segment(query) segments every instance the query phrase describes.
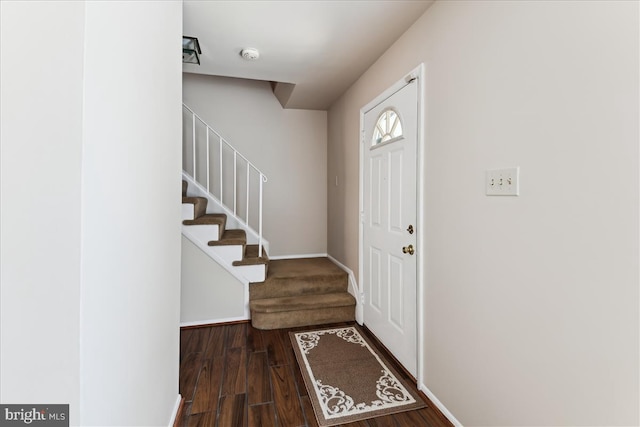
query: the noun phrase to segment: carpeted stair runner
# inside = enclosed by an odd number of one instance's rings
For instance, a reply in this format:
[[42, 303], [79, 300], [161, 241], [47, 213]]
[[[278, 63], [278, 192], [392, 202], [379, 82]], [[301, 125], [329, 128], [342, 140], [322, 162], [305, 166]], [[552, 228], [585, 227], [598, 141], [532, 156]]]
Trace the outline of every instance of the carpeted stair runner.
[[194, 207], [194, 218], [198, 218], [204, 216], [206, 213], [207, 199], [202, 197], [190, 197], [182, 196], [182, 203], [192, 204]]
[[259, 256], [259, 246], [254, 244], [250, 245], [246, 245], [245, 250], [246, 255], [242, 260], [233, 262], [233, 266], [249, 265], [264, 264], [268, 267], [270, 264], [266, 251], [263, 250], [262, 256]]
[[232, 229], [228, 230], [224, 230], [224, 231], [218, 241], [212, 241], [208, 242], [209, 247], [210, 246], [238, 245], [245, 246], [246, 244], [246, 232], [241, 229]]
[[312, 258], [272, 260], [266, 280], [260, 283], [252, 283], [250, 287], [250, 305], [252, 326], [259, 329], [277, 329], [349, 321], [355, 320], [355, 299], [348, 291], [348, 274], [326, 257]]
[[206, 213], [207, 199], [200, 197], [187, 197], [188, 182], [182, 181], [182, 203], [194, 204], [194, 220], [183, 220], [183, 225], [218, 225], [219, 234], [217, 238], [208, 242], [208, 246], [238, 245], [243, 246], [243, 260], [233, 261], [233, 266], [241, 266], [265, 264], [266, 278], [264, 282], [251, 283], [249, 287], [251, 320], [253, 327], [260, 329], [276, 329], [350, 321], [355, 320], [355, 299], [348, 291], [348, 274], [326, 257], [295, 259], [269, 260], [265, 250], [260, 257], [258, 245], [247, 244], [246, 234], [244, 230], [225, 228], [227, 217], [223, 214]]

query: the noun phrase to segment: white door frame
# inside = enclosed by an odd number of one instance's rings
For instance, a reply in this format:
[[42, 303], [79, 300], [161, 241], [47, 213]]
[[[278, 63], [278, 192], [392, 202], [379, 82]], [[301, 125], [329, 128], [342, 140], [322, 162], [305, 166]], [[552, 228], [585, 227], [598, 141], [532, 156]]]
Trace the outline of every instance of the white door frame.
[[[417, 197], [416, 228], [417, 270], [416, 274], [417, 298], [416, 316], [417, 322], [417, 334], [416, 347], [417, 367], [416, 378], [418, 387], [425, 382], [423, 377], [424, 369], [423, 363], [424, 347], [424, 255], [424, 178], [425, 174], [424, 167], [424, 106], [425, 70], [424, 63], [415, 68], [373, 100], [360, 109], [359, 199], [359, 278], [363, 281], [364, 273], [364, 264], [363, 260], [364, 248], [363, 240], [364, 236], [364, 168], [365, 147], [364, 134], [364, 117], [366, 112], [370, 110], [406, 85], [413, 79], [418, 79], [413, 84], [418, 84], [417, 154]], [[361, 283], [358, 308], [356, 315], [359, 324], [363, 324], [364, 287]]]

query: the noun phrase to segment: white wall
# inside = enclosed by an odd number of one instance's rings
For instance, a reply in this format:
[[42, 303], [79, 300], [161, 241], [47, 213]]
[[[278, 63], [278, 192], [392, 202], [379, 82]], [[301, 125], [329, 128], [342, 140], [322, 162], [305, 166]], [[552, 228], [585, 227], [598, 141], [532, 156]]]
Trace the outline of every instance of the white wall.
[[3, 403], [70, 403], [71, 421], [78, 425], [79, 389], [79, 317], [81, 253], [80, 217], [82, 130], [82, 60], [85, 6], [83, 2], [67, 2], [63, 4], [1, 1], [0, 6], [0, 108], [1, 214], [0, 237], [0, 399]]
[[264, 185], [264, 235], [270, 243], [270, 256], [277, 256], [326, 253], [327, 195], [326, 165], [327, 147], [327, 113], [323, 111], [297, 110], [284, 110], [273, 94], [268, 82], [235, 79], [184, 73], [183, 79], [183, 101], [267, 175], [269, 181]]
[[[423, 61], [426, 67], [426, 101], [424, 119], [426, 179], [424, 184], [425, 214], [424, 247], [418, 249], [425, 267], [425, 370], [424, 383], [463, 425], [639, 425], [639, 279], [638, 275], [639, 113], [639, 11], [637, 2], [436, 2], [386, 54], [362, 77], [329, 111], [329, 176], [344, 176], [344, 185], [329, 188], [329, 253], [357, 272], [358, 110]], [[521, 195], [515, 199], [484, 196], [484, 170], [512, 166], [521, 166]]]
[[181, 145], [181, 62], [179, 53], [182, 33], [182, 1], [156, 1], [152, 2], [86, 2], [84, 130], [82, 216], [81, 408], [83, 425], [167, 425], [178, 396], [180, 243]]
[[1, 325], [0, 370], [2, 403], [70, 403], [71, 425], [168, 425], [178, 397], [180, 243], [180, 139], [181, 63], [179, 58], [182, 2], [2, 2], [1, 6], [1, 207]]
[[245, 319], [245, 285], [237, 279], [223, 267], [183, 236], [182, 241], [182, 264], [181, 273], [180, 318], [181, 324], [188, 326], [194, 324], [205, 324], [217, 322]]

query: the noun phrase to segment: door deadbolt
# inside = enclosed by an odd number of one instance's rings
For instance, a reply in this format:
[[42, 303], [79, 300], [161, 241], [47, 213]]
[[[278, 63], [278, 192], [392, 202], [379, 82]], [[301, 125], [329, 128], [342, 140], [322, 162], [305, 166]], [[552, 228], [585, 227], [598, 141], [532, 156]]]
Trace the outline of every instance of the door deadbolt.
[[414, 230], [413, 225], [409, 225], [407, 229], [407, 230], [409, 234], [413, 234], [414, 232]]
[[411, 255], [413, 255], [415, 251], [413, 246], [411, 244], [406, 247], [403, 247], [402, 249], [403, 253], [407, 253]]

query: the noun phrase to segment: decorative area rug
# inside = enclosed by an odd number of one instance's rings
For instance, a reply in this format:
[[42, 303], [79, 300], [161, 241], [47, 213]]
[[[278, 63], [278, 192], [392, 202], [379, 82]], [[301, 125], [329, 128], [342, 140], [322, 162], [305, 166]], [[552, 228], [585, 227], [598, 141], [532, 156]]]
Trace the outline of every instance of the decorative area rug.
[[361, 335], [356, 327], [342, 327], [302, 332], [289, 332], [294, 350], [319, 426], [324, 427], [353, 422], [374, 417], [422, 408], [427, 405], [410, 388], [382, 355]]

